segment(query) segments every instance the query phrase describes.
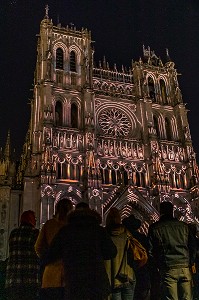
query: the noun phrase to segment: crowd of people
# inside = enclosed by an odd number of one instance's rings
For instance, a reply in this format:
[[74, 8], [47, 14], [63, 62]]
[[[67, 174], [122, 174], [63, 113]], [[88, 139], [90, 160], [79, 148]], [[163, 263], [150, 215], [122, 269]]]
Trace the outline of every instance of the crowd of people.
[[[74, 210], [73, 203], [68, 199], [62, 199], [57, 203], [55, 215], [45, 223], [40, 231], [36, 227], [35, 213], [30, 210], [22, 213], [19, 227], [11, 232], [9, 240], [9, 256], [7, 261], [5, 287], [7, 300], [51, 300], [156, 300], [194, 300], [199, 299], [199, 240], [195, 224], [187, 224], [173, 217], [173, 206], [171, 202], [161, 202], [160, 207], [160, 220], [150, 225], [147, 236], [140, 232], [142, 222], [133, 215], [121, 219], [120, 211], [115, 207], [111, 208], [106, 218], [106, 226], [102, 227], [102, 218], [97, 212], [89, 208], [88, 204], [84, 202], [78, 203]], [[139, 249], [145, 249], [145, 261], [138, 255]]]

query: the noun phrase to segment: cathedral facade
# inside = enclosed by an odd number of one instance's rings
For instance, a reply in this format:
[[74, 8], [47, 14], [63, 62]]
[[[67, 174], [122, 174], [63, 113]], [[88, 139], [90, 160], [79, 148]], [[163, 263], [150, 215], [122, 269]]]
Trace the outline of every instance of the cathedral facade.
[[174, 204], [176, 216], [182, 220], [199, 224], [198, 215], [198, 168], [190, 134], [187, 112], [179, 86], [176, 69], [167, 52], [165, 63], [149, 48], [143, 47], [143, 57], [132, 63], [129, 69], [122, 67], [120, 71], [115, 64], [112, 69], [104, 58], [98, 65], [94, 65], [94, 54], [90, 32], [86, 29], [78, 30], [73, 27], [54, 26], [47, 13], [41, 23], [38, 37], [36, 70], [35, 70], [33, 98], [31, 102], [31, 119], [15, 183], [6, 182], [6, 173], [8, 178], [13, 176], [5, 166], [5, 156], [2, 155], [0, 168], [1, 172], [0, 203], [5, 209], [3, 224], [3, 211], [1, 217], [1, 227], [4, 242], [0, 245], [1, 257], [6, 255], [6, 242], [10, 230], [18, 225], [20, 212], [27, 209], [33, 209], [36, 213], [39, 226], [53, 216], [56, 203], [64, 197], [69, 197], [76, 204], [81, 201], [88, 202], [91, 208], [96, 209], [102, 216], [104, 221], [110, 208], [115, 205], [120, 210], [123, 217], [132, 213], [142, 220], [142, 231], [147, 232], [148, 225], [159, 218], [159, 205], [161, 201], [170, 201]]

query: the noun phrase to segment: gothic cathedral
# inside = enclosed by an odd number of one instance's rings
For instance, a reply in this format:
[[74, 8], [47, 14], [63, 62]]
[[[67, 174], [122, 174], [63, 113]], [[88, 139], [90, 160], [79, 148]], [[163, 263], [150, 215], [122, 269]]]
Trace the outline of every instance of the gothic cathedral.
[[[36, 70], [34, 80], [34, 91], [31, 106], [31, 118], [17, 175], [14, 174], [13, 162], [9, 160], [9, 135], [0, 163], [0, 180], [1, 234], [3, 241], [0, 245], [0, 259], [5, 258], [7, 238], [11, 229], [18, 225], [20, 212], [27, 209], [33, 209], [36, 213], [39, 226], [53, 215], [56, 203], [62, 198], [68, 197], [76, 204], [81, 201], [88, 202], [91, 208], [95, 209], [103, 216], [103, 223], [109, 210], [112, 206], [119, 208], [123, 217], [132, 213], [142, 220], [142, 231], [147, 232], [148, 225], [159, 218], [159, 202], [170, 201], [174, 203], [176, 216], [182, 220], [199, 224], [198, 195], [198, 168], [192, 144], [187, 115], [187, 110], [183, 101], [177, 78], [177, 72], [167, 50], [165, 63], [149, 48], [143, 47], [143, 56], [137, 61], [133, 62], [128, 70], [122, 67], [119, 71], [115, 65], [111, 68], [104, 58], [98, 65], [94, 65], [94, 52], [92, 46], [91, 33], [86, 29], [78, 30], [74, 27], [54, 26], [48, 15], [48, 8], [41, 23], [38, 37]], [[10, 178], [16, 178], [14, 184]]]

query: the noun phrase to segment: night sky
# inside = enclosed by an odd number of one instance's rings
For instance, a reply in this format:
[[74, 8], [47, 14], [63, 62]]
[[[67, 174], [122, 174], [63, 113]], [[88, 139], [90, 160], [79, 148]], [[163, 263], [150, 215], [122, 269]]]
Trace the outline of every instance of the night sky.
[[8, 130], [11, 130], [12, 147], [16, 149], [18, 155], [21, 151], [30, 118], [30, 109], [29, 100], [32, 96], [32, 88], [36, 58], [37, 34], [39, 33], [40, 23], [45, 14], [45, 4], [49, 4], [49, 15], [55, 25], [59, 22], [64, 26], [73, 23], [77, 29], [86, 28], [91, 31], [95, 50], [95, 61], [103, 60], [104, 54], [111, 68], [115, 62], [120, 70], [122, 65], [129, 67], [132, 60], [138, 60], [142, 53], [142, 46], [150, 47], [164, 61], [168, 47], [170, 56], [180, 74], [179, 81], [184, 101], [190, 111], [188, 115], [195, 153], [199, 153], [198, 123], [199, 117], [199, 102], [198, 97], [199, 75], [199, 0], [194, 0], [95, 0], [50, 0], [46, 1], [40, 0], [0, 0], [0, 66], [1, 70], [0, 75], [0, 146], [4, 147]]

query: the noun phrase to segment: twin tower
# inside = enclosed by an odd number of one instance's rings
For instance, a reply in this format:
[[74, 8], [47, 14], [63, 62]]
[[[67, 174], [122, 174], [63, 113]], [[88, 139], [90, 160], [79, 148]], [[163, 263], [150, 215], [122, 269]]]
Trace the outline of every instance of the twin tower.
[[[39, 226], [53, 215], [56, 203], [64, 197], [69, 197], [76, 204], [81, 201], [88, 202], [91, 208], [96, 209], [105, 219], [110, 207], [114, 206], [121, 210], [122, 218], [132, 213], [142, 220], [142, 230], [146, 232], [150, 223], [158, 219], [159, 213], [159, 205], [161, 201], [170, 201], [174, 204], [176, 216], [185, 221], [199, 223], [198, 194], [198, 168], [192, 143], [187, 116], [187, 110], [183, 101], [177, 78], [177, 72], [167, 50], [164, 63], [150, 48], [143, 47], [143, 57], [132, 63], [128, 70], [123, 67], [118, 71], [116, 64], [111, 68], [104, 58], [98, 65], [94, 65], [94, 51], [92, 46], [91, 33], [86, 29], [78, 30], [74, 27], [54, 26], [47, 12], [40, 26], [40, 32], [38, 36], [36, 68], [34, 78], [34, 90], [31, 105], [31, 119], [17, 175], [17, 184], [14, 189], [5, 183], [0, 190], [0, 203], [5, 204], [5, 215], [10, 216], [9, 220], [1, 224], [5, 243], [10, 230], [17, 225], [20, 212], [27, 209], [33, 209], [36, 213]], [[2, 250], [2, 256], [6, 252]]]

